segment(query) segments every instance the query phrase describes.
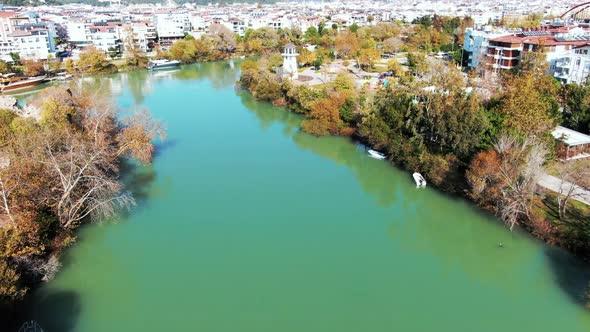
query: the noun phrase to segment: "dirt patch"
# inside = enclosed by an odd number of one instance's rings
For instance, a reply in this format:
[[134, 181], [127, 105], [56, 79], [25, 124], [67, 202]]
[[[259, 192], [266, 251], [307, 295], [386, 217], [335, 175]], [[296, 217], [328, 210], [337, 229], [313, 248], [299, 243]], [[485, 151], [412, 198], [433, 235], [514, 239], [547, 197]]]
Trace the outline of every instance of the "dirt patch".
[[313, 78], [313, 77], [305, 75], [298, 75], [298, 78], [294, 81], [303, 82], [308, 82], [314, 79]]

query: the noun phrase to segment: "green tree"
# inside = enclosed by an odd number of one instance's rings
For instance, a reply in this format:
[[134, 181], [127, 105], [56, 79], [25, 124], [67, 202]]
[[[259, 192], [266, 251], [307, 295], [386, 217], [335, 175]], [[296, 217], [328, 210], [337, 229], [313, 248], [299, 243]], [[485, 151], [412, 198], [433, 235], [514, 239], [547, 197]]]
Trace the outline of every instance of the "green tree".
[[12, 68], [7, 62], [0, 60], [0, 74], [5, 74], [13, 72], [13, 70]]
[[320, 34], [315, 26], [310, 26], [306, 31], [304, 37], [306, 42], [312, 44], [316, 45], [319, 44], [320, 38]]
[[10, 56], [15, 63], [19, 63], [20, 61], [20, 54], [17, 52], [10, 52]]
[[567, 127], [583, 133], [590, 133], [590, 87], [586, 85], [566, 84], [560, 91], [560, 97], [562, 101], [563, 113], [562, 111], [563, 121], [563, 125]]
[[82, 71], [91, 74], [108, 73], [112, 73], [117, 71], [117, 67], [107, 61], [105, 53], [97, 49], [93, 46], [87, 47], [87, 49], [80, 53], [79, 61], [77, 63], [78, 68]]

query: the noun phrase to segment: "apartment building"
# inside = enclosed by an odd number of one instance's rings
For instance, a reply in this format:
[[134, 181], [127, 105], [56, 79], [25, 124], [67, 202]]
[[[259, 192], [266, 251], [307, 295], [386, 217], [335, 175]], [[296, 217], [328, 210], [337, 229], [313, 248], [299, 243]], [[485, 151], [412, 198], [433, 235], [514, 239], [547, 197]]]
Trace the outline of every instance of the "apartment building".
[[10, 53], [18, 53], [21, 59], [30, 59], [34, 60], [47, 59], [49, 55], [55, 51], [53, 38], [54, 38], [53, 30], [48, 28], [46, 24], [37, 20], [37, 16], [26, 13], [11, 11], [0, 11], [0, 58], [6, 61], [12, 61]]
[[[135, 22], [130, 24], [131, 32], [133, 36], [134, 43], [140, 47], [144, 52], [148, 52], [152, 50], [157, 38], [156, 29], [148, 22]], [[126, 35], [129, 31], [129, 29], [121, 29], [121, 39], [124, 40], [129, 37]]]
[[560, 27], [545, 26], [540, 28], [520, 32], [505, 36], [489, 39], [486, 54], [486, 68], [491, 71], [509, 70], [518, 66], [524, 54], [528, 52], [544, 52], [546, 59], [549, 63], [551, 72], [555, 71], [558, 59], [563, 58], [564, 54], [577, 47], [587, 44], [590, 37], [585, 29], [564, 26]]
[[13, 32], [8, 35], [9, 39], [9, 47], [7, 47], [8, 54], [11, 52], [19, 53], [20, 59], [41, 60], [46, 60], [51, 53], [50, 51], [48, 30], [44, 29], [40, 29], [38, 30], [18, 30]]
[[89, 42], [95, 46], [98, 49], [106, 53], [110, 51], [116, 51], [120, 50], [122, 43], [120, 36], [121, 27], [117, 24], [115, 24], [104, 22], [97, 22], [92, 25], [88, 27], [89, 32]]
[[480, 63], [486, 63], [489, 43], [489, 39], [494, 39], [502, 36], [506, 36], [510, 34], [510, 32], [503, 30], [495, 30], [490, 26], [480, 26], [475, 28], [467, 28], [464, 35], [464, 43], [463, 47], [465, 60], [467, 67], [472, 69], [480, 67]]
[[162, 12], [157, 12], [153, 17], [154, 26], [158, 37], [158, 42], [163, 49], [166, 49], [171, 46], [174, 41], [184, 38], [185, 34], [191, 32], [191, 17], [189, 13], [179, 12], [164, 11]]
[[90, 44], [90, 29], [91, 23], [88, 19], [76, 18], [66, 22], [65, 26], [70, 43], [74, 44], [81, 47], [84, 47]]
[[519, 63], [523, 49], [522, 38], [514, 35], [508, 35], [495, 38], [489, 40], [487, 48], [485, 61], [487, 69], [494, 71], [501, 70], [508, 70], [517, 67]]
[[554, 77], [564, 84], [576, 83], [577, 84], [584, 84], [587, 82], [590, 71], [590, 40], [588, 40], [586, 45], [578, 46], [562, 54], [555, 62], [553, 73]]

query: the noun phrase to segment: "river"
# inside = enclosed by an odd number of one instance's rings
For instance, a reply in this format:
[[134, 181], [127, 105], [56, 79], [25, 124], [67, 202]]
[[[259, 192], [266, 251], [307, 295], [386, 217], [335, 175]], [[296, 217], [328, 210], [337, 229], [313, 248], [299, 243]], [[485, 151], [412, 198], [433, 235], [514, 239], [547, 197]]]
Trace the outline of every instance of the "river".
[[579, 305], [590, 276], [587, 267], [563, 251], [545, 245], [519, 232], [512, 233], [495, 218], [478, 210], [471, 203], [442, 194], [432, 188], [416, 189], [410, 173], [394, 168], [385, 161], [370, 159], [361, 147], [344, 138], [330, 137], [316, 138], [299, 131], [300, 116], [258, 101], [233, 87], [238, 75], [238, 65], [230, 61], [185, 66], [181, 70], [152, 73], [142, 71], [96, 78], [113, 91], [122, 110], [145, 107], [167, 125], [168, 139], [158, 145], [154, 165], [137, 168], [125, 176], [129, 188], [137, 196], [138, 206], [118, 220], [83, 228], [76, 244], [63, 257], [63, 268], [56, 278], [32, 294], [29, 318], [37, 320], [46, 332], [83, 331], [191, 331], [224, 332], [471, 331], [551, 331], [586, 332], [590, 330], [590, 314]]

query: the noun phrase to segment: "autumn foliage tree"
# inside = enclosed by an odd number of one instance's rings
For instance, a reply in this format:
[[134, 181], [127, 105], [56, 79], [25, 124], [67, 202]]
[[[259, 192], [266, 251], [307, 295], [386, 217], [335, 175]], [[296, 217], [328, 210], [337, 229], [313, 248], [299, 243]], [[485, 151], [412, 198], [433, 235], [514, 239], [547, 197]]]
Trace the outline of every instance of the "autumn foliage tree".
[[334, 135], [339, 133], [343, 123], [340, 117], [340, 108], [344, 103], [344, 97], [335, 91], [326, 98], [320, 99], [312, 103], [308, 114], [302, 125], [302, 129], [307, 132], [317, 136]]
[[339, 55], [344, 58], [349, 58], [356, 57], [360, 49], [360, 41], [355, 33], [351, 31], [343, 31], [337, 35], [335, 42], [335, 48]]
[[137, 67], [141, 67], [143, 68], [147, 67], [149, 61], [147, 57], [144, 52], [136, 41], [137, 35], [131, 27], [126, 27], [124, 32], [125, 36], [123, 40], [124, 42], [124, 54], [126, 61], [129, 66]]
[[106, 57], [106, 54], [93, 46], [89, 46], [87, 49], [80, 53], [79, 59], [76, 63], [77, 68], [80, 72], [85, 73], [91, 74], [112, 73], [117, 72], [117, 67], [113, 64], [109, 63]]
[[39, 76], [44, 74], [45, 73], [45, 69], [42, 62], [38, 61], [30, 60], [23, 60], [22, 63], [24, 69], [23, 71], [26, 76]]
[[525, 135], [533, 135], [542, 136], [554, 128], [558, 123], [559, 116], [557, 96], [558, 92], [558, 87], [552, 78], [544, 75], [539, 75], [534, 72], [529, 71], [518, 74], [509, 74], [504, 77], [503, 86], [504, 91], [501, 96], [499, 112], [505, 119], [504, 124], [508, 130], [512, 130]]
[[533, 136], [522, 138], [504, 134], [497, 139], [493, 149], [479, 153], [473, 160], [466, 175], [471, 188], [471, 196], [485, 206], [492, 207], [511, 229], [516, 225], [522, 222], [527, 222], [531, 220], [531, 212], [538, 179], [543, 173], [543, 164], [548, 151], [542, 141]]
[[154, 151], [153, 140], [163, 135], [162, 126], [145, 111], [134, 113], [124, 121], [117, 121], [116, 108], [106, 94], [100, 93], [101, 88], [90, 90], [77, 83], [72, 88], [60, 87], [47, 88], [30, 104], [41, 109], [41, 120], [25, 119], [15, 115], [2, 117], [8, 129], [3, 135], [2, 157], [7, 157], [10, 162], [0, 165], [0, 272], [0, 299], [8, 301], [22, 296], [26, 288], [39, 281], [49, 279], [59, 268], [58, 254], [75, 240], [74, 231], [79, 224], [92, 221], [101, 221], [114, 216], [118, 211], [131, 207], [134, 203], [131, 193], [124, 189], [119, 177], [119, 165], [122, 157], [133, 158], [145, 163], [150, 163]]

